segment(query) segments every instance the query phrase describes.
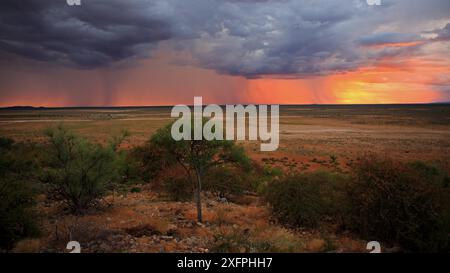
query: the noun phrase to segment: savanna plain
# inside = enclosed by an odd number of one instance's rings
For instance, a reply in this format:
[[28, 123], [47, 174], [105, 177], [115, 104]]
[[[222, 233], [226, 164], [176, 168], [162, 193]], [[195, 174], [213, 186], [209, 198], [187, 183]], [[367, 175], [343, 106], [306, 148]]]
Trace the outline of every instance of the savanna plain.
[[383, 252], [448, 252], [450, 248], [450, 105], [356, 105], [280, 106], [280, 146], [276, 152], [261, 152], [259, 142], [241, 141], [235, 144], [246, 164], [223, 163], [207, 168], [202, 174], [201, 206], [203, 215], [199, 222], [196, 193], [197, 181], [189, 175], [189, 164], [165, 159], [165, 147], [158, 145], [154, 136], [172, 122], [170, 107], [124, 108], [17, 108], [0, 110], [1, 164], [1, 208], [2, 220], [0, 250], [15, 252], [68, 252], [66, 246], [69, 241], [79, 241], [82, 252], [273, 252], [368, 252], [365, 245], [370, 241], [380, 241]]

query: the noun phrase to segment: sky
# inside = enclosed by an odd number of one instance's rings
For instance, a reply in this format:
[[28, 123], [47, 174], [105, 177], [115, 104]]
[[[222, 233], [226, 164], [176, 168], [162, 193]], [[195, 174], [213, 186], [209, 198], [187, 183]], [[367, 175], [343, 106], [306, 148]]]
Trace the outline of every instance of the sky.
[[194, 96], [202, 96], [204, 103], [232, 104], [243, 103], [266, 104], [354, 104], [450, 102], [450, 0], [381, 0], [381, 5], [370, 5], [364, 0], [81, 0], [81, 6], [68, 6], [65, 0], [1, 0], [0, 5], [0, 106], [138, 106], [192, 104]]

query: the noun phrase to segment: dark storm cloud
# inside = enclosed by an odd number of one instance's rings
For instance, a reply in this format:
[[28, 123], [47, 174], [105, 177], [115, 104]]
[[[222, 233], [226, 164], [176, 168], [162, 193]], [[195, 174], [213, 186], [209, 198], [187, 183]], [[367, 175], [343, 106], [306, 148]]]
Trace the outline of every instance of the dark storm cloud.
[[[209, 5], [207, 0], [176, 6], [180, 12], [187, 15], [176, 26], [180, 26], [179, 32], [196, 34], [200, 38], [190, 43], [183, 43], [185, 47], [189, 49], [196, 58], [198, 64], [224, 74], [241, 75], [250, 78], [268, 75], [295, 75], [300, 76], [304, 75], [321, 74], [351, 69], [357, 66], [359, 60], [351, 48], [351, 40], [345, 23], [352, 20], [356, 11], [367, 12], [367, 6], [359, 6], [351, 4], [346, 1], [268, 1], [263, 4], [252, 1], [235, 1], [221, 2], [216, 6]], [[195, 16], [199, 9], [203, 11]]]
[[49, 0], [21, 0], [3, 0], [0, 4], [0, 48], [29, 58], [43, 61], [54, 62], [88, 68], [103, 66], [137, 55], [148, 53], [148, 48], [155, 44], [156, 42], [170, 38], [170, 27], [166, 22], [158, 18], [158, 14], [152, 13], [153, 6], [144, 1], [132, 0], [125, 1], [115, 0], [107, 0], [83, 1], [83, 7], [69, 7], [65, 1]]
[[[294, 0], [240, 1], [236, 0], [220, 1], [198, 0], [196, 1], [169, 1], [176, 4], [174, 9], [176, 14], [184, 14], [172, 25], [177, 37], [184, 37], [177, 47], [189, 50], [195, 59], [195, 64], [206, 68], [213, 69], [222, 74], [240, 75], [249, 78], [255, 78], [264, 76], [297, 78], [350, 71], [372, 63], [381, 57], [414, 55], [418, 47], [370, 49], [354, 45], [369, 44], [397, 43], [422, 40], [420, 35], [422, 23], [434, 20], [450, 19], [450, 7], [448, 0], [421, 1], [417, 0], [383, 0], [383, 6], [369, 6], [365, 0]], [[399, 17], [406, 9], [409, 14], [417, 14], [415, 18]], [[425, 14], [420, 10], [427, 10]]]
[[[82, 7], [71, 7], [66, 5], [65, 0], [1, 0], [0, 5], [0, 48], [29, 58], [87, 68], [102, 67], [132, 57], [146, 56], [160, 41], [171, 40], [176, 49], [190, 52], [193, 65], [211, 69], [223, 74], [239, 75], [252, 78], [268, 75], [279, 77], [301, 77], [349, 71], [368, 63], [382, 55], [408, 54], [413, 49], [389, 49], [373, 52], [357, 45], [373, 45], [411, 41], [417, 39], [423, 29], [416, 28], [420, 23], [435, 20], [449, 19], [450, 7], [448, 0], [421, 1], [417, 0], [383, 0], [383, 6], [369, 6], [365, 0], [163, 0], [82, 0]], [[395, 31], [380, 30], [380, 28], [389, 28], [393, 22]], [[444, 38], [449, 34], [443, 30], [439, 37]], [[414, 19], [409, 16], [402, 17], [402, 13], [414, 14]]]

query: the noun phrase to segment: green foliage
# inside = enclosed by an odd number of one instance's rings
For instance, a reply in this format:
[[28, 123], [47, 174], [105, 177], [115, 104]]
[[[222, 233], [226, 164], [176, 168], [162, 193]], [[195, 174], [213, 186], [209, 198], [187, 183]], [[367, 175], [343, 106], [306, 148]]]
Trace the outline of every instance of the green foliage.
[[94, 144], [66, 130], [62, 125], [49, 129], [45, 132], [49, 138], [50, 146], [48, 153], [47, 181], [54, 185], [64, 201], [74, 213], [81, 213], [96, 202], [98, 199], [104, 195], [108, 187], [115, 182], [120, 181], [121, 177], [120, 170], [117, 166], [118, 159], [117, 147], [126, 135], [113, 139], [106, 147], [99, 144]]
[[450, 186], [450, 177], [448, 173], [447, 173], [437, 166], [425, 163], [426, 162], [420, 161], [415, 161], [410, 163], [409, 164], [408, 162], [407, 167], [411, 168], [416, 171], [416, 172], [422, 179], [430, 182], [437, 186], [441, 186], [445, 188]]
[[353, 164], [352, 176], [350, 180], [343, 176], [323, 172], [319, 172], [291, 175], [283, 179], [269, 182], [265, 195], [273, 209], [274, 214], [283, 222], [293, 226], [316, 227], [325, 220], [332, 221], [344, 228], [351, 230], [369, 240], [376, 240], [400, 245], [405, 251], [428, 252], [449, 251], [450, 211], [450, 188], [448, 184], [449, 177], [447, 173], [435, 166], [418, 161], [406, 164], [390, 159], [368, 155]]
[[165, 153], [164, 149], [156, 145], [150, 141], [143, 145], [135, 147], [132, 151], [130, 156], [132, 161], [134, 163], [135, 169], [137, 173], [143, 180], [147, 182], [157, 177], [159, 173], [167, 167], [175, 164], [172, 158], [165, 157]]
[[34, 202], [34, 188], [32, 184], [35, 178], [34, 171], [36, 168], [36, 163], [30, 155], [34, 153], [34, 147], [21, 144], [15, 144], [12, 140], [4, 138], [0, 138], [0, 248], [8, 250], [12, 248], [15, 242], [26, 237], [33, 237], [39, 235], [39, 231], [35, 219], [36, 217], [32, 209]]
[[0, 149], [4, 149], [8, 150], [11, 149], [12, 145], [14, 144], [14, 140], [10, 139], [11, 138], [0, 137]]
[[268, 184], [273, 181], [277, 181], [281, 179], [285, 174], [280, 168], [271, 166], [266, 164], [262, 166], [254, 162], [253, 166], [252, 171], [248, 174], [249, 180], [252, 186], [252, 191], [256, 192], [264, 196], [265, 196], [268, 189]]
[[246, 190], [251, 190], [251, 185], [247, 182], [251, 181], [249, 177], [242, 170], [234, 168], [229, 168], [222, 166], [218, 166], [209, 170], [205, 176], [203, 187], [204, 190], [226, 194], [234, 194], [238, 195], [243, 193], [245, 189]]
[[139, 193], [143, 190], [139, 187], [132, 187], [130, 190], [131, 193]]
[[178, 141], [174, 140], [171, 133], [172, 123], [171, 123], [155, 132], [148, 144], [154, 147], [159, 147], [161, 154], [165, 161], [171, 164], [179, 164], [186, 172], [187, 179], [192, 180], [195, 175], [196, 181], [196, 193], [198, 216], [198, 221], [202, 222], [201, 200], [202, 179], [207, 171], [213, 167], [231, 163], [236, 165], [248, 167], [250, 165], [250, 161], [246, 155], [243, 148], [236, 145], [233, 141], [219, 140], [208, 140], [204, 139], [198, 140], [194, 140], [194, 126], [191, 126], [191, 132], [192, 140], [184, 140]]
[[116, 150], [115, 160], [114, 162], [116, 171], [120, 176], [119, 182], [124, 183], [137, 182], [141, 177], [141, 173], [139, 169], [139, 162], [129, 151], [125, 150]]
[[164, 188], [166, 192], [169, 196], [171, 200], [176, 201], [188, 201], [192, 200], [193, 195], [193, 191], [192, 182], [187, 179], [184, 177], [169, 177], [164, 180]]
[[263, 175], [267, 177], [281, 177], [283, 175], [283, 171], [280, 168], [276, 167], [272, 167], [268, 165], [264, 165], [263, 171]]
[[215, 166], [227, 163], [235, 163], [244, 166], [248, 166], [250, 162], [243, 148], [236, 145], [233, 141], [221, 140], [213, 140], [209, 141], [204, 139], [200, 140], [189, 140], [175, 141], [172, 137], [171, 132], [172, 122], [166, 126], [160, 129], [153, 135], [149, 142], [150, 145], [160, 148], [160, 153], [164, 157], [166, 162], [171, 163], [178, 163], [186, 169], [197, 170], [202, 173], [208, 169]]
[[336, 174], [330, 173], [323, 171], [319, 171], [311, 173], [297, 174], [288, 176], [281, 180], [276, 180], [269, 183], [266, 192], [266, 198], [272, 207], [274, 213], [281, 222], [294, 226], [311, 227], [316, 227], [325, 220], [330, 219], [339, 220], [342, 216], [344, 205], [344, 198], [342, 189], [346, 183], [346, 177]]
[[347, 198], [349, 202], [348, 227], [370, 240], [376, 240], [396, 243], [402, 246], [405, 250], [425, 252], [443, 251], [449, 247], [450, 215], [450, 189], [444, 185], [445, 175], [439, 170], [422, 162], [416, 162], [409, 164], [400, 163], [389, 159], [369, 155], [355, 163], [353, 168], [354, 174], [354, 181], [348, 191]]

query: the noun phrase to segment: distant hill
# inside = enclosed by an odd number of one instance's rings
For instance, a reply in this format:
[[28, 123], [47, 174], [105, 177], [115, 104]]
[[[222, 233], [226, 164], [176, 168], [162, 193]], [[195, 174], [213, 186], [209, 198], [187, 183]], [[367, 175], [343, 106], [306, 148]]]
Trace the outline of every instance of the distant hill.
[[15, 110], [32, 110], [45, 109], [45, 107], [41, 107], [25, 106], [12, 106], [10, 107], [0, 107], [0, 109]]

